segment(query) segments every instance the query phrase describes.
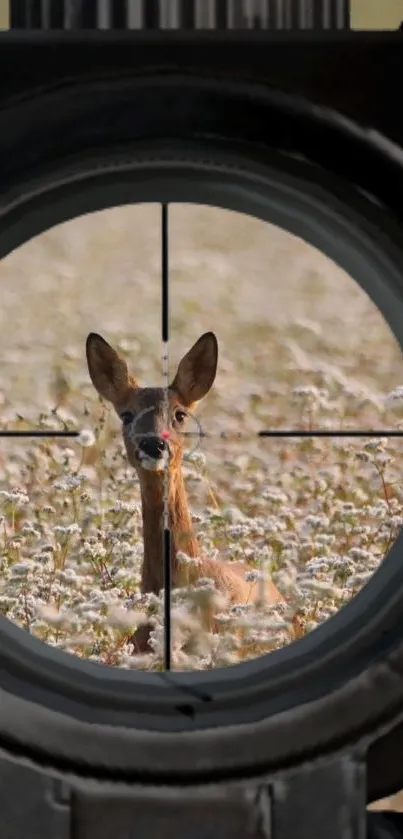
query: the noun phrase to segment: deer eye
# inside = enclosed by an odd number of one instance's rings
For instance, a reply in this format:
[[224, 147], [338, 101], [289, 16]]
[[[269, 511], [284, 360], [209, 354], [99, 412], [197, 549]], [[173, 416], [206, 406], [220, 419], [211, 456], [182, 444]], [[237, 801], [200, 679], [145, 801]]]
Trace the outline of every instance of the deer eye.
[[174, 416], [175, 420], [178, 424], [182, 424], [185, 420], [187, 416], [186, 412], [180, 409], [176, 410]]
[[120, 414], [120, 417], [122, 421], [124, 426], [126, 426], [130, 424], [134, 419], [134, 414], [129, 411], [125, 411]]

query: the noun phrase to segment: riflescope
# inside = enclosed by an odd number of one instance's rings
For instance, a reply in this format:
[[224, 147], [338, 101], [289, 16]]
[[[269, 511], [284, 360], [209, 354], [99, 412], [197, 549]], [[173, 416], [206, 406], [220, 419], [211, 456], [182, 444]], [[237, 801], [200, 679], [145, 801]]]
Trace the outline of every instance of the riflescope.
[[[329, 377], [342, 382], [327, 356], [311, 385], [293, 389], [307, 413], [284, 415], [291, 378], [272, 386], [277, 366], [293, 352], [308, 382], [311, 368], [297, 353], [302, 329], [309, 347], [317, 334], [307, 316], [284, 345], [260, 326], [240, 327], [234, 315], [239, 294], [244, 312], [254, 303], [254, 259], [264, 264], [260, 308], [273, 305], [282, 291], [281, 267], [253, 250], [255, 225], [263, 250], [277, 233], [308, 246], [338, 267], [330, 286], [344, 318], [337, 352], [358, 328], [375, 358], [382, 360], [383, 344], [373, 337], [373, 320], [354, 322], [337, 270], [354, 279], [356, 289], [383, 318], [401, 351], [403, 340], [403, 119], [398, 90], [403, 71], [403, 32], [352, 32], [349, 27], [349, 3], [333, 0], [104, 2], [16, 2], [10, 4], [10, 31], [0, 33], [0, 256], [4, 258], [1, 353], [6, 393], [9, 364], [27, 365], [30, 393], [41, 394], [41, 370], [62, 362], [75, 386], [55, 373], [53, 410], [33, 420], [10, 383], [15, 408], [5, 395], [0, 418], [0, 485], [4, 534], [0, 562], [0, 796], [3, 837], [98, 839], [159, 836], [247, 839], [360, 839], [383, 827], [379, 815], [367, 826], [366, 805], [403, 788], [403, 538], [400, 532], [399, 479], [387, 480], [387, 440], [398, 448], [403, 427], [367, 419], [375, 409], [368, 395], [339, 422], [330, 404], [324, 425], [315, 422]], [[69, 347], [62, 332], [89, 280], [72, 266], [88, 246], [88, 232], [60, 241], [51, 232], [94, 215], [94, 249], [86, 268], [101, 265], [91, 294], [94, 308], [110, 283], [102, 322], [83, 302], [82, 319]], [[119, 616], [76, 654], [63, 640], [62, 599], [69, 584], [77, 586], [71, 602], [84, 614], [82, 586], [89, 586], [88, 626], [104, 619], [109, 596], [119, 603]], [[270, 563], [270, 600], [260, 630], [245, 629], [253, 601], [240, 603], [246, 584], [262, 595], [257, 555]], [[315, 592], [317, 623], [300, 604], [291, 610], [281, 557], [294, 556], [305, 565], [292, 590]], [[341, 539], [335, 583], [342, 607], [325, 609], [324, 557], [332, 555], [333, 523]], [[238, 368], [249, 382], [253, 365], [260, 386], [221, 413], [222, 382], [229, 388]], [[179, 251], [193, 207], [221, 214], [209, 229], [198, 221], [199, 251]], [[204, 458], [231, 476], [219, 492], [238, 499], [225, 507], [204, 482]], [[357, 446], [357, 468], [376, 468], [375, 479], [363, 477], [354, 497], [348, 488], [349, 447]], [[11, 259], [47, 234], [48, 269], [34, 249], [20, 274]], [[202, 486], [208, 498], [201, 513], [184, 518], [184, 496]], [[351, 520], [353, 501], [370, 517], [383, 514], [389, 523], [371, 531]], [[319, 480], [304, 477], [334, 439], [339, 447], [335, 465], [318, 465]], [[159, 308], [151, 345], [141, 344], [151, 298]], [[186, 564], [193, 605], [185, 620], [179, 563]], [[218, 552], [201, 561], [192, 539], [195, 528], [210, 549], [217, 534]], [[358, 580], [357, 562], [369, 562], [358, 591], [346, 601], [347, 573]], [[202, 648], [193, 627], [207, 603], [210, 611]], [[233, 559], [250, 563], [232, 598]], [[30, 294], [37, 302], [38, 341], [29, 338]], [[115, 307], [119, 304], [130, 325], [114, 340]], [[134, 633], [122, 619], [123, 609], [134, 619], [141, 609], [149, 611]], [[336, 517], [327, 501], [337, 473], [341, 475]], [[219, 218], [235, 219], [224, 245], [218, 245]], [[237, 244], [241, 268], [232, 279], [226, 257]], [[286, 510], [287, 483], [280, 484], [292, 457], [297, 459]], [[124, 254], [132, 239], [143, 264], [126, 264]], [[312, 307], [318, 306], [320, 275], [309, 278]], [[369, 376], [364, 355], [344, 364]], [[73, 422], [69, 401], [73, 390], [83, 413]], [[185, 318], [175, 289], [180, 281], [188, 300]], [[378, 505], [368, 495], [372, 479], [383, 496]], [[304, 526], [301, 537], [292, 523], [293, 503]], [[129, 516], [135, 519], [135, 542], [126, 529]], [[43, 606], [41, 619], [33, 618], [34, 599]], [[117, 207], [139, 215], [112, 217]], [[210, 285], [216, 295], [205, 320]], [[143, 366], [139, 385], [130, 364]], [[98, 455], [107, 440], [115, 453]], [[50, 520], [53, 514], [55, 536], [49, 548]], [[83, 473], [90, 475], [88, 492], [80, 483]], [[8, 345], [11, 334], [19, 334], [15, 350]], [[44, 498], [45, 471], [52, 488]], [[217, 279], [207, 287], [209, 265]], [[56, 294], [51, 272], [60, 272]], [[279, 640], [270, 647], [270, 625]]]

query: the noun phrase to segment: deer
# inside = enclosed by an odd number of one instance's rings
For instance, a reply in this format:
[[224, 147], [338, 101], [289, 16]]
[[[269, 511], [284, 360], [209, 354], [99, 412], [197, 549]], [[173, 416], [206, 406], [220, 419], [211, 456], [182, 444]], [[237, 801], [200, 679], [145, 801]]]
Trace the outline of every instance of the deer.
[[[111, 404], [122, 424], [123, 439], [129, 464], [136, 470], [140, 487], [144, 551], [140, 586], [142, 594], [151, 593], [158, 595], [163, 588], [164, 576], [162, 552], [164, 520], [164, 477], [167, 482], [167, 502], [168, 524], [170, 530], [171, 570], [172, 585], [176, 588], [202, 578], [210, 578], [230, 604], [247, 604], [260, 599], [262, 594], [258, 582], [250, 583], [244, 578], [249, 566], [242, 563], [203, 556], [193, 526], [183, 475], [184, 433], [187, 421], [200, 401], [208, 394], [215, 380], [218, 362], [218, 343], [214, 332], [205, 332], [182, 358], [169, 388], [153, 387], [141, 387], [129, 369], [126, 360], [98, 333], [89, 333], [86, 342], [86, 354], [89, 373], [93, 386], [102, 399]], [[149, 651], [150, 625], [139, 626], [133, 639], [135, 653]], [[264, 602], [270, 604], [283, 603], [284, 599], [271, 579], [264, 582]], [[184, 570], [178, 556], [181, 551], [194, 561]], [[219, 631], [211, 614], [205, 616], [206, 625], [212, 631]]]

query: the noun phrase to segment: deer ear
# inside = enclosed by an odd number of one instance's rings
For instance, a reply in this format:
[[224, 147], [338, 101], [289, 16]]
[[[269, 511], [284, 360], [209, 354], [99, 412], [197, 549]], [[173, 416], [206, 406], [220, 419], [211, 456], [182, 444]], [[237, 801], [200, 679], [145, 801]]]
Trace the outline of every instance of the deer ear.
[[107, 342], [99, 335], [95, 333], [90, 333], [87, 338], [86, 345], [86, 354], [89, 373], [93, 384], [98, 393], [106, 400], [110, 402], [115, 406], [124, 401], [129, 387], [135, 385], [134, 380], [129, 376], [127, 364]]
[[188, 406], [204, 397], [212, 386], [216, 376], [218, 357], [218, 346], [216, 336], [210, 331], [201, 336], [179, 363], [177, 372], [171, 386], [180, 394], [184, 405]]

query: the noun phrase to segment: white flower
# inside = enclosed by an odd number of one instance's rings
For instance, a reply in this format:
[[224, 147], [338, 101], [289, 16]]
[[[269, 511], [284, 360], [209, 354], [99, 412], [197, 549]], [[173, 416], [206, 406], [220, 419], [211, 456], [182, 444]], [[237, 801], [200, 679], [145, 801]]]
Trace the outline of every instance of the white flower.
[[194, 557], [190, 557], [185, 553], [181, 551], [178, 551], [177, 556], [177, 562], [182, 565], [191, 565], [198, 566], [200, 563], [202, 561], [198, 558]]
[[87, 429], [83, 429], [80, 433], [77, 439], [78, 444], [85, 448], [86, 447], [90, 447], [95, 445], [96, 439], [94, 434], [91, 430]]
[[74, 619], [74, 615], [69, 611], [61, 611], [55, 606], [51, 604], [38, 604], [36, 610], [37, 615], [48, 624], [55, 626], [60, 626], [67, 625]]
[[26, 493], [17, 490], [13, 492], [1, 491], [0, 496], [6, 501], [14, 504], [19, 507], [29, 503], [29, 499]]
[[126, 502], [119, 500], [117, 500], [112, 507], [109, 508], [109, 512], [120, 513], [118, 512], [139, 513], [139, 505], [130, 502]]
[[389, 402], [394, 402], [398, 401], [403, 400], [403, 386], [398, 386], [386, 396], [386, 401]]
[[78, 488], [82, 483], [85, 479], [82, 475], [70, 475], [54, 482], [53, 487], [54, 489], [69, 490], [73, 490]]
[[196, 449], [194, 451], [186, 453], [185, 457], [186, 461], [191, 463], [200, 467], [204, 467], [206, 463], [206, 458], [205, 454], [201, 451]]
[[11, 569], [11, 574], [14, 576], [24, 576], [28, 574], [32, 569], [32, 564], [30, 561], [27, 561], [16, 564], [14, 564]]
[[255, 570], [249, 570], [251, 571], [247, 571], [244, 575], [245, 581], [248, 582], [253, 583], [263, 579], [263, 575], [257, 571]]
[[56, 533], [66, 535], [81, 534], [81, 528], [77, 523], [73, 523], [68, 525], [55, 525], [53, 528], [53, 532]]
[[116, 606], [114, 606], [109, 608], [106, 620], [106, 624], [112, 627], [116, 627], [118, 629], [135, 629], [141, 623], [146, 621], [146, 616], [144, 612], [132, 610], [126, 610]]
[[386, 438], [381, 438], [379, 439], [373, 439], [368, 441], [363, 445], [363, 449], [367, 451], [375, 451], [377, 452], [382, 450], [384, 446], [386, 446], [388, 442]]

